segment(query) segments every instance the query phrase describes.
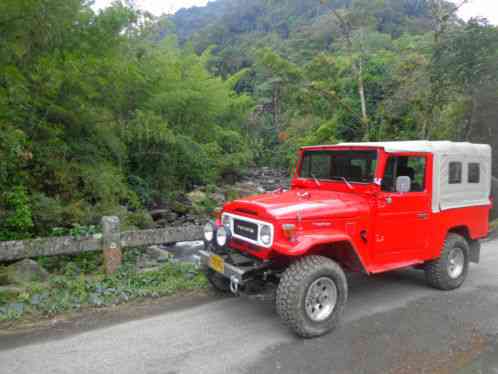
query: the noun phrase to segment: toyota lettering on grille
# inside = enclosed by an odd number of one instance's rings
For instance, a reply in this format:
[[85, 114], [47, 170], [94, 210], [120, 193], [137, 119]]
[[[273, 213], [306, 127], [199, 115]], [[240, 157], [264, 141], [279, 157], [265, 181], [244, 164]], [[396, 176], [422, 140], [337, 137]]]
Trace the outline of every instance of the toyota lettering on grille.
[[254, 240], [258, 240], [258, 225], [254, 223], [240, 220], [235, 220], [234, 223], [234, 230], [235, 234]]
[[253, 235], [255, 234], [255, 230], [251, 228], [239, 225], [238, 228], [242, 231], [250, 234]]

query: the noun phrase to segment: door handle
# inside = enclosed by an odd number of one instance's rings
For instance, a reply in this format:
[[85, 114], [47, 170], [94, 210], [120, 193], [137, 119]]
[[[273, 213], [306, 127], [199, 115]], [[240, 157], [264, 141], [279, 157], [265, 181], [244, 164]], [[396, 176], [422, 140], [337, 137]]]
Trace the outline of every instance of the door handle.
[[418, 213], [417, 216], [418, 219], [424, 220], [428, 219], [428, 215], [429, 217], [428, 213]]
[[387, 206], [392, 204], [393, 202], [393, 200], [391, 196], [383, 196], [378, 199], [378, 204], [379, 208], [384, 208]]

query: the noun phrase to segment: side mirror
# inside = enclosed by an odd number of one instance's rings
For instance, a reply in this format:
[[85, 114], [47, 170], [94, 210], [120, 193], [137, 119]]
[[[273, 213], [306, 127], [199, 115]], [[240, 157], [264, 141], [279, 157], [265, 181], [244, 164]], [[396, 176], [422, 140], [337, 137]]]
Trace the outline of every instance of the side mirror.
[[403, 193], [405, 193], [410, 192], [411, 188], [411, 181], [410, 177], [406, 176], [400, 176], [396, 178], [396, 192]]

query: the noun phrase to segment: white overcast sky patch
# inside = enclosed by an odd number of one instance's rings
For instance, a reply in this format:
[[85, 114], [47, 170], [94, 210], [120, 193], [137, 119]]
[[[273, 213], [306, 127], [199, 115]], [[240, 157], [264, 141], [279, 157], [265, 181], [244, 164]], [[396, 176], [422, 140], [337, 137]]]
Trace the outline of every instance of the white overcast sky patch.
[[[173, 13], [182, 8], [188, 8], [194, 6], [204, 6], [209, 0], [134, 0], [134, 2], [139, 9], [147, 10], [148, 11], [155, 15], [168, 14]], [[460, 10], [459, 15], [463, 18], [467, 20], [473, 17], [485, 17], [492, 23], [498, 25], [498, 0], [470, 0], [468, 4], [464, 5]], [[99, 9], [105, 8], [111, 4], [114, 0], [95, 0], [94, 8]], [[450, 0], [460, 5], [463, 0]]]
[[[162, 14], [169, 14], [173, 13], [182, 8], [189, 8], [195, 6], [203, 6], [207, 4], [208, 0], [134, 0], [133, 2], [137, 8], [148, 11], [153, 14], [158, 16]], [[95, 0], [94, 8], [99, 9], [105, 8], [111, 4], [115, 0]]]

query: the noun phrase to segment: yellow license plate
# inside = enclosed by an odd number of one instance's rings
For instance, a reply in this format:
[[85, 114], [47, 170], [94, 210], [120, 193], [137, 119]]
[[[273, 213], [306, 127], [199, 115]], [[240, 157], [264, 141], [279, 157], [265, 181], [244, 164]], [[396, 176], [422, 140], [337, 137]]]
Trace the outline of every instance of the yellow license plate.
[[221, 257], [216, 255], [212, 255], [209, 260], [209, 264], [211, 268], [220, 273], [224, 273], [224, 261]]

